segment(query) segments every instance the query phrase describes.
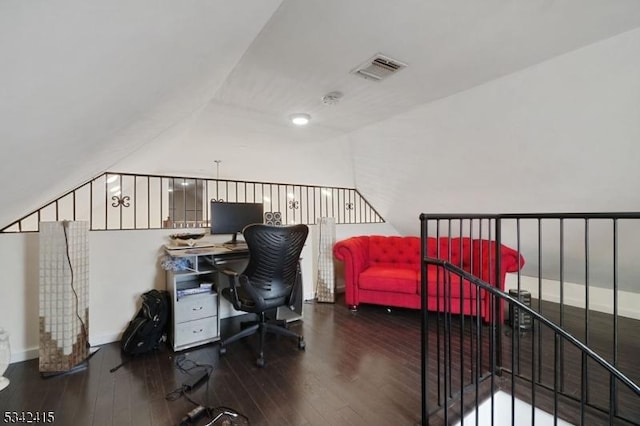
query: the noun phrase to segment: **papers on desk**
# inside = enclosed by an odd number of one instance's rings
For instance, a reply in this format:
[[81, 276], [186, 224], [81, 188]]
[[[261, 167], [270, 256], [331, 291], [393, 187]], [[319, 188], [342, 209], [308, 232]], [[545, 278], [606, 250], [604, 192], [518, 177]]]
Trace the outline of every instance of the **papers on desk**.
[[217, 254], [226, 253], [230, 251], [228, 248], [220, 246], [211, 246], [213, 247], [191, 249], [183, 251], [187, 254], [194, 255], [205, 255], [210, 254], [214, 255]]
[[176, 291], [178, 298], [181, 298], [189, 295], [200, 294], [212, 293], [212, 289], [211, 287], [207, 288], [203, 287], [193, 287], [189, 288], [179, 289]]
[[171, 243], [167, 243], [163, 246], [168, 250], [185, 250], [205, 248], [215, 247], [217, 245], [213, 243], [200, 243], [193, 245], [177, 244], [174, 242], [169, 242]]
[[199, 255], [213, 255], [227, 253], [232, 251], [232, 250], [223, 246], [216, 245], [212, 245], [204, 247], [181, 247], [177, 248], [169, 244], [165, 244], [165, 248], [168, 254], [173, 257], [181, 257]]

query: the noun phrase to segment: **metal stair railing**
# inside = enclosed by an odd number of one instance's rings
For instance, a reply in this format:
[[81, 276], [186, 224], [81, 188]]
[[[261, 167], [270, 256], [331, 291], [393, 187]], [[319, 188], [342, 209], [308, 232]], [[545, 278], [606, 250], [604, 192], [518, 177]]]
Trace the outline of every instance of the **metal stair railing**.
[[[615, 406], [613, 391], [617, 384], [622, 384], [633, 396], [636, 406], [640, 406], [640, 387], [604, 358], [559, 326], [518, 300], [445, 260], [424, 257], [423, 265], [436, 265], [447, 276], [454, 274], [461, 278], [460, 286], [464, 285], [464, 281], [487, 293], [496, 305], [496, 299], [500, 299], [532, 317], [539, 334], [543, 325], [553, 334], [552, 384], [545, 383], [538, 377], [532, 380], [516, 371], [517, 355], [514, 349], [520, 333], [511, 333], [511, 366], [497, 364], [495, 355], [497, 351], [496, 335], [502, 327], [483, 326], [479, 314], [472, 317], [451, 314], [450, 306], [441, 306], [442, 312], [430, 314], [422, 305], [422, 393], [423, 397], [422, 424], [450, 424], [454, 421], [463, 419], [465, 414], [475, 409], [475, 424], [480, 424], [478, 407], [485, 399], [492, 399], [496, 390], [506, 390], [511, 394], [513, 406], [516, 399], [527, 399], [533, 410], [541, 406], [543, 410], [549, 412], [556, 418], [563, 416], [584, 425], [596, 421], [620, 422], [624, 424], [637, 424], [639, 411], [632, 413], [632, 418], [625, 417]], [[580, 354], [580, 397], [576, 397], [559, 386], [560, 341], [570, 343]], [[608, 376], [610, 398], [606, 407], [587, 401], [586, 396], [587, 378], [585, 372], [588, 359], [594, 361]], [[539, 395], [551, 393], [551, 403], [540, 404], [543, 399]], [[421, 293], [426, 294], [427, 277], [423, 274]], [[519, 424], [515, 416], [516, 410], [511, 410], [511, 424]], [[559, 404], [577, 402], [569, 408], [562, 409]], [[531, 350], [535, 352], [536, 340], [531, 338]], [[451, 302], [451, 296], [445, 293], [444, 298]], [[530, 387], [523, 387], [522, 381], [528, 382]], [[431, 337], [435, 337], [435, 346], [431, 344]], [[492, 418], [501, 414], [492, 411]], [[465, 398], [469, 393], [473, 393], [473, 397]], [[479, 303], [480, 298], [475, 298], [475, 303]], [[466, 302], [461, 298], [460, 305]], [[536, 413], [532, 412], [534, 420]]]
[[[505, 304], [531, 316], [533, 324], [529, 332], [505, 331], [501, 322], [483, 323], [479, 316], [453, 316], [446, 302], [435, 312], [422, 311], [426, 319], [431, 319], [423, 334], [423, 349], [429, 337], [436, 340], [430, 349], [431, 370], [423, 369], [423, 381], [436, 373], [428, 390], [424, 382], [423, 402], [432, 401], [429, 409], [423, 405], [423, 419], [450, 421], [491, 396], [496, 389], [506, 389], [530, 402], [533, 410], [540, 405], [552, 413], [572, 416], [573, 421], [583, 424], [640, 424], [637, 386], [626, 375], [619, 376], [624, 366], [637, 373], [635, 366], [629, 366], [635, 356], [628, 351], [636, 345], [632, 330], [637, 329], [636, 320], [622, 317], [621, 312], [636, 312], [628, 307], [635, 294], [621, 291], [633, 283], [637, 235], [640, 230], [640, 213], [612, 213], [442, 214], [424, 214], [420, 216], [422, 237], [465, 237], [494, 241], [498, 248], [505, 242], [525, 257], [527, 264], [515, 274], [516, 282], [509, 283], [519, 295], [522, 287], [531, 291], [537, 306], [534, 310], [495, 288], [495, 282], [481, 282], [468, 272], [472, 267], [427, 259], [423, 252], [423, 279], [426, 275], [428, 260], [445, 278], [455, 275], [491, 297], [491, 310], [495, 318], [502, 318]], [[488, 256], [494, 271], [501, 271], [501, 255], [480, 252], [480, 258]], [[480, 311], [479, 299], [460, 301], [459, 311], [463, 312], [463, 303], [477, 303], [476, 312]], [[455, 401], [460, 403], [454, 411], [445, 410]], [[502, 339], [509, 332], [512, 339]], [[606, 288], [607, 276], [611, 289]], [[452, 363], [451, 355], [458, 357]]]

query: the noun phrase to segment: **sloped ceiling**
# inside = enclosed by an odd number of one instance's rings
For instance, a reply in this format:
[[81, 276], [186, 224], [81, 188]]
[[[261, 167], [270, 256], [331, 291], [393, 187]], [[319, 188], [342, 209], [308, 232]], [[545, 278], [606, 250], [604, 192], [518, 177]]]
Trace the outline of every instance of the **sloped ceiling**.
[[[3, 153], [0, 159], [0, 197], [3, 201], [0, 224], [6, 224], [69, 189], [112, 167], [126, 167], [132, 172], [210, 174], [212, 158], [219, 158], [221, 147], [249, 150], [259, 147], [262, 156], [270, 146], [294, 147], [341, 143], [353, 135], [362, 153], [360, 131], [415, 109], [640, 26], [640, 3], [636, 0], [549, 0], [425, 1], [345, 0], [305, 1], [230, 1], [196, 0], [176, 2], [138, 1], [64, 1], [4, 0], [0, 3], [0, 141]], [[350, 75], [352, 69], [379, 51], [408, 64], [406, 69], [382, 82], [373, 82]], [[312, 114], [312, 124], [302, 132], [286, 123], [288, 114], [301, 111]], [[325, 106], [319, 100], [325, 93], [337, 90], [345, 94], [339, 105]], [[198, 155], [166, 156], [167, 144]], [[268, 180], [269, 169], [261, 174]], [[240, 170], [235, 177], [246, 178]], [[385, 164], [370, 164], [371, 169]]]
[[2, 156], [0, 161], [1, 197], [3, 201], [0, 223], [8, 223], [103, 171], [196, 113], [208, 103], [279, 5], [280, 1], [264, 0], [251, 2], [215, 0], [162, 1], [150, 0], [126, 1], [64, 0], [53, 2], [30, 0], [3, 0], [0, 4], [0, 108]]

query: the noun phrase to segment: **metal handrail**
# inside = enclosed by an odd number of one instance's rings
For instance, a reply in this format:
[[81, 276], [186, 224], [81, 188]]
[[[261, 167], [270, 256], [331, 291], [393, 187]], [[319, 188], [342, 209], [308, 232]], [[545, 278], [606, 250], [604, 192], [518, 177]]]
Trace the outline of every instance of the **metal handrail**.
[[[604, 368], [610, 375], [610, 381], [612, 385], [616, 380], [620, 382], [636, 395], [640, 397], [640, 387], [612, 364], [561, 327], [517, 299], [455, 265], [446, 260], [427, 257], [423, 257], [422, 261], [424, 265], [435, 265], [442, 270], [443, 274], [452, 273], [474, 285], [480, 290], [490, 293], [492, 297], [499, 298], [518, 308], [520, 315], [530, 315], [532, 319], [548, 327], [558, 337], [571, 344], [583, 354], [581, 358], [584, 366], [587, 356]], [[423, 339], [422, 350], [422, 425], [430, 424], [428, 419], [444, 409], [444, 419], [447, 424], [449, 406], [455, 401], [459, 399], [461, 407], [464, 407], [464, 394], [475, 388], [476, 396], [476, 413], [478, 406], [477, 396], [479, 383], [498, 374], [502, 375], [506, 370], [492, 362], [488, 376], [481, 376], [480, 371], [476, 371], [476, 379], [467, 384], [461, 382], [460, 387], [456, 392], [451, 386], [450, 379], [444, 378], [445, 394], [446, 401], [441, 403], [439, 395], [437, 407], [430, 409], [427, 396], [429, 391], [428, 383], [429, 359], [428, 354], [432, 352], [428, 342], [429, 324], [428, 315], [426, 315], [426, 305], [423, 301], [422, 311], [423, 310], [421, 329]], [[582, 403], [581, 410], [586, 406], [604, 412], [602, 408], [553, 389], [558, 394]], [[422, 294], [427, 294], [427, 280], [424, 273], [421, 280], [421, 288]], [[630, 422], [627, 418], [615, 416], [617, 419]], [[522, 378], [512, 371], [512, 381], [514, 377]], [[535, 385], [548, 388], [544, 384], [536, 382]], [[491, 387], [493, 393], [495, 386], [492, 380]], [[494, 342], [496, 337], [492, 336], [490, 341]], [[447, 375], [446, 369], [443, 369], [445, 376]], [[609, 416], [613, 416], [613, 412], [609, 412]], [[446, 359], [448, 355], [443, 350]], [[440, 353], [439, 347], [436, 351]]]
[[[0, 233], [38, 232], [40, 221], [85, 220], [90, 222], [90, 230], [115, 230], [181, 228], [209, 228], [209, 201], [264, 202], [265, 212], [280, 213], [282, 223], [295, 223], [314, 224], [319, 217], [333, 217], [337, 224], [358, 223], [383, 223], [384, 219], [357, 189], [345, 187], [239, 180], [113, 172], [105, 172], [67, 192], [0, 229]], [[188, 192], [185, 187], [189, 185], [194, 188]]]
[[568, 332], [517, 299], [491, 285], [462, 269], [445, 260], [432, 258], [428, 258], [422, 259], [428, 264], [433, 264], [438, 265], [449, 271], [474, 284], [478, 287], [512, 304], [517, 306], [520, 312], [524, 311], [551, 329], [606, 369], [633, 392], [640, 396], [640, 387], [631, 380], [614, 366], [607, 361]]

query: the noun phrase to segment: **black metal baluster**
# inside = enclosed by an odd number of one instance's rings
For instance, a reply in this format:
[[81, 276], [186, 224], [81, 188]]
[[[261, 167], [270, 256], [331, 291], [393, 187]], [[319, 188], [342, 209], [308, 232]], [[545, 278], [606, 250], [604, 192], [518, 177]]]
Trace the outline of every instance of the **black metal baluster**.
[[[618, 316], [618, 288], [619, 284], [618, 263], [618, 220], [614, 218], [613, 223], [613, 364], [617, 369], [618, 365], [618, 329], [619, 325]], [[612, 402], [613, 406], [611, 411], [616, 416], [618, 412], [618, 399], [617, 384], [612, 375], [611, 382]]]
[[[589, 287], [590, 283], [589, 264], [589, 219], [585, 219], [585, 317], [584, 321], [585, 337], [585, 344], [588, 348], [590, 344], [590, 300], [589, 298], [590, 294]], [[581, 412], [582, 424], [584, 424], [584, 404], [589, 402], [589, 387], [587, 382], [588, 378], [588, 363], [586, 358], [583, 353], [583, 364], [582, 368], [583, 372], [583, 381], [581, 391]]]
[[[565, 272], [564, 263], [564, 219], [560, 217], [560, 240], [559, 255], [560, 269], [559, 274], [560, 282], [560, 327], [564, 327], [564, 315], [565, 311], [564, 294], [564, 270]], [[559, 344], [560, 348], [560, 387], [561, 391], [564, 391], [564, 359], [562, 356], [564, 353], [564, 342], [562, 339]]]
[[421, 397], [422, 421], [423, 426], [428, 424], [428, 413], [429, 409], [428, 398], [428, 376], [429, 368], [428, 356], [429, 352], [428, 325], [427, 286], [427, 263], [424, 261], [427, 256], [426, 244], [428, 233], [428, 221], [426, 216], [422, 215], [421, 218], [421, 306], [421, 384], [422, 395]]

